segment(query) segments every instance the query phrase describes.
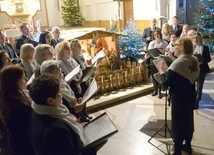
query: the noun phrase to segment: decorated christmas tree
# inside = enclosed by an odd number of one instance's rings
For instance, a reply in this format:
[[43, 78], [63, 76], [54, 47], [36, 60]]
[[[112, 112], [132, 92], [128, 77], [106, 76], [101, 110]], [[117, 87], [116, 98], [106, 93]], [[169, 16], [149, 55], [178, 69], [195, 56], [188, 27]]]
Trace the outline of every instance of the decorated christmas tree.
[[65, 25], [70, 26], [83, 26], [83, 23], [84, 19], [81, 11], [80, 10], [79, 1], [77, 0], [63, 0], [64, 5], [62, 7], [62, 17], [64, 21]]
[[213, 53], [214, 53], [214, 1], [212, 0], [198, 0], [196, 5], [197, 13], [195, 13], [195, 20], [194, 18], [195, 27], [194, 25], [195, 30], [196, 30], [202, 33], [203, 37], [203, 42], [210, 47], [210, 52]]
[[127, 23], [127, 27], [125, 28], [123, 32], [124, 36], [120, 36], [119, 38], [119, 42], [120, 54], [126, 57], [127, 60], [136, 61], [139, 57], [142, 54], [140, 54], [142, 51], [143, 50], [142, 37], [140, 34], [140, 30], [136, 28], [136, 25], [134, 21], [130, 19]]

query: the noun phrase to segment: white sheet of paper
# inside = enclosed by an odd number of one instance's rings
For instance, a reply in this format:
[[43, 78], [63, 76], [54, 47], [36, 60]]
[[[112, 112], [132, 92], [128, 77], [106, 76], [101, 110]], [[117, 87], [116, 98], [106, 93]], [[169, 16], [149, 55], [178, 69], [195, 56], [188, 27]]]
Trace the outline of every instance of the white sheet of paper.
[[93, 66], [94, 64], [94, 63], [98, 61], [100, 58], [104, 58], [105, 56], [105, 52], [102, 50], [96, 54], [92, 59], [91, 61]]
[[85, 103], [94, 93], [98, 91], [98, 87], [97, 83], [95, 79], [93, 79], [93, 80], [86, 91], [83, 97], [83, 99], [81, 103]]
[[80, 65], [79, 65], [74, 69], [70, 72], [70, 73], [65, 76], [65, 81], [68, 82], [69, 81], [76, 75], [81, 71]]
[[32, 83], [35, 78], [35, 73], [34, 73], [27, 82], [26, 86], [27, 84], [27, 86]]
[[168, 67], [164, 59], [160, 58], [158, 59], [154, 59], [153, 61], [158, 71], [160, 72], [159, 69], [159, 65], [163, 65], [162, 66], [165, 73], [168, 69]]

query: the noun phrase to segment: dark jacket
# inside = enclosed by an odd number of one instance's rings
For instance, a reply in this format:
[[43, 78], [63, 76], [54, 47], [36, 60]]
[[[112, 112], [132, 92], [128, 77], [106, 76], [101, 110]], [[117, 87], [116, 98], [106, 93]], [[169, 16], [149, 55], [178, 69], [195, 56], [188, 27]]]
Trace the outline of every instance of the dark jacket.
[[7, 127], [9, 131], [9, 135], [8, 138], [9, 142], [9, 146], [11, 147], [13, 154], [14, 155], [32, 155], [34, 154], [30, 140], [29, 132], [29, 121], [32, 110], [31, 108], [25, 105], [18, 100], [13, 99], [14, 104], [12, 104], [17, 106], [11, 107], [11, 108], [9, 117], [6, 120]]
[[203, 59], [203, 64], [200, 65], [200, 70], [202, 70], [206, 73], [208, 73], [210, 70], [208, 63], [211, 61], [210, 50], [209, 52], [209, 47], [205, 45], [203, 45], [203, 51], [202, 55]]
[[[149, 41], [145, 38], [153, 36], [152, 35], [151, 27], [147, 27], [149, 28], [145, 28], [142, 36], [142, 41], [146, 43], [147, 45], [148, 47], [148, 45], [150, 41]], [[156, 27], [155, 26], [155, 31], [156, 29], [161, 30], [160, 28]]]
[[10, 45], [12, 44], [6, 43], [5, 43], [4, 47], [6, 48], [4, 49], [0, 46], [0, 50], [4, 50], [7, 52], [11, 60], [12, 59], [17, 58], [18, 57], [15, 52], [12, 46]]
[[17, 55], [20, 56], [20, 50], [22, 45], [26, 43], [30, 43], [35, 47], [39, 44], [35, 41], [31, 39], [24, 35], [21, 35], [21, 36], [15, 39], [14, 42], [14, 49]]
[[31, 141], [36, 155], [77, 155], [78, 153], [79, 148], [81, 148], [83, 144], [82, 143], [78, 135], [63, 121], [59, 119], [51, 117], [47, 115], [40, 115], [35, 112], [33, 112], [31, 116], [30, 123], [30, 127], [29, 129]]

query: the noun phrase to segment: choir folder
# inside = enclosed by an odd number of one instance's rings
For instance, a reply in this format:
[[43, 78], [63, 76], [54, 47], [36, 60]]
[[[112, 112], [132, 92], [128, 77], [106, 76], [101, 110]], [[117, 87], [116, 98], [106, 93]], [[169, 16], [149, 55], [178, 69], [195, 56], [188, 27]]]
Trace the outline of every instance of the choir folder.
[[116, 133], [118, 132], [118, 130], [107, 114], [108, 113], [103, 113], [90, 122], [83, 128], [85, 137], [86, 143], [83, 149], [81, 150], [87, 149], [93, 147], [94, 147], [99, 144], [105, 141], [110, 137]]

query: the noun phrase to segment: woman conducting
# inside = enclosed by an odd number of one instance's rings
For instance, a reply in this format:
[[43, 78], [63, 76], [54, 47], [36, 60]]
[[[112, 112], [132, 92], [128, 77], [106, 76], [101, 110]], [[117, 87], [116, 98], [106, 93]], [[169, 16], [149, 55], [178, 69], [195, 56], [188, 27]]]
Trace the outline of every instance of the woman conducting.
[[[196, 98], [195, 83], [198, 76], [199, 70], [199, 65], [198, 61], [196, 57], [192, 55], [193, 53], [193, 45], [191, 40], [187, 38], [181, 38], [176, 41], [174, 49], [174, 54], [177, 58], [170, 66], [166, 74], [164, 70], [162, 64], [158, 64], [158, 69], [160, 73], [163, 84], [164, 89], [170, 87], [171, 101], [171, 105], [172, 135], [174, 140], [175, 146], [175, 150], [174, 155], [181, 155], [181, 150], [183, 150], [190, 154], [192, 153], [191, 142], [194, 130], [193, 115], [193, 109], [195, 102]], [[182, 146], [184, 140], [186, 143]]]

